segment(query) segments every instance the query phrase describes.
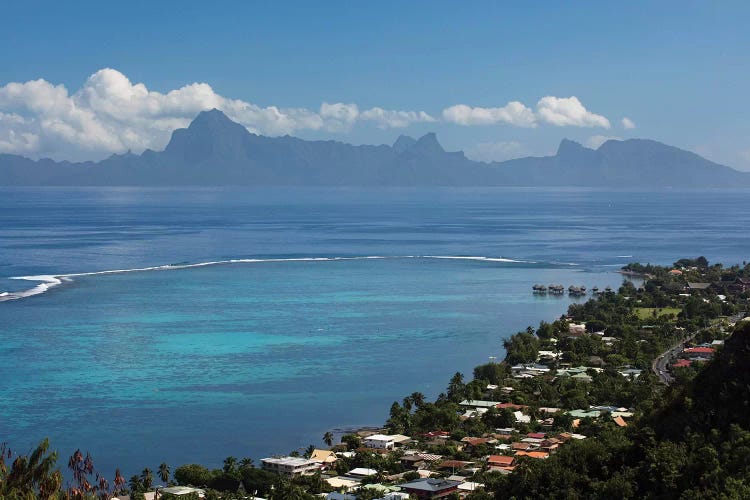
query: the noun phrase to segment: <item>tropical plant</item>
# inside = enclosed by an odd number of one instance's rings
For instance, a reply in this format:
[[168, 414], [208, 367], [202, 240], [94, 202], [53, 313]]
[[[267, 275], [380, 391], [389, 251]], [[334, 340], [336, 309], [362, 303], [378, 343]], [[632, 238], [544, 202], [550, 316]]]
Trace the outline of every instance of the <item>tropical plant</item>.
[[168, 465], [164, 462], [162, 462], [159, 466], [158, 471], [158, 475], [165, 485], [169, 484], [170, 473], [170, 469]]
[[151, 489], [153, 485], [153, 473], [151, 469], [145, 468], [141, 473], [141, 478], [143, 489], [147, 491]]
[[8, 470], [4, 460], [10, 460], [14, 455], [5, 444], [0, 445], [0, 498], [32, 498], [51, 499], [56, 497], [61, 490], [62, 478], [60, 471], [55, 468], [57, 457], [57, 452], [48, 453], [49, 447], [49, 440], [45, 438], [29, 456], [17, 456]]

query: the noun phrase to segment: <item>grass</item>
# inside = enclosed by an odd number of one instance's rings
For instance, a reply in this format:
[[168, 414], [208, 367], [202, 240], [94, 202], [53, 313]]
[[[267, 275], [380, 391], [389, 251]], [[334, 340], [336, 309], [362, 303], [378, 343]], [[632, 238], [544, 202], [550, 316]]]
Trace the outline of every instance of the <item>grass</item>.
[[654, 317], [654, 312], [658, 316], [672, 315], [677, 316], [681, 312], [681, 308], [651, 308], [642, 307], [634, 309], [639, 319], [644, 320], [650, 319]]

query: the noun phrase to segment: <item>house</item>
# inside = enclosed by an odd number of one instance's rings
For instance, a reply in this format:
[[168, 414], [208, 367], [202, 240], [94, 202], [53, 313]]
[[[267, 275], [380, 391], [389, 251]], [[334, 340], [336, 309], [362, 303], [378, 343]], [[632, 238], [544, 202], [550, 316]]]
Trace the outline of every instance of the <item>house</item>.
[[556, 451], [562, 443], [562, 440], [555, 438], [549, 438], [544, 440], [541, 444], [540, 449], [549, 453], [552, 453]]
[[459, 484], [458, 489], [461, 493], [459, 494], [463, 496], [464, 492], [472, 492], [482, 488], [484, 488], [484, 484], [470, 481], [466, 481]]
[[461, 442], [466, 443], [467, 447], [471, 448], [475, 448], [478, 446], [486, 444], [491, 444], [497, 442], [497, 440], [493, 438], [468, 437], [467, 437], [461, 438]]
[[463, 407], [476, 408], [474, 409], [481, 408], [488, 409], [496, 407], [499, 402], [494, 401], [474, 400], [463, 400], [458, 404]]
[[346, 490], [360, 486], [360, 480], [352, 478], [341, 476], [326, 478], [325, 480], [332, 488], [337, 489], [341, 489]]
[[380, 434], [376, 434], [366, 437], [363, 441], [363, 446], [366, 448], [386, 450], [394, 449], [395, 445], [395, 440], [393, 436], [386, 435]]
[[261, 460], [261, 468], [267, 471], [290, 477], [294, 477], [302, 475], [310, 475], [319, 470], [322, 464], [314, 461], [298, 457], [285, 456], [287, 457], [269, 458], [265, 458]]
[[703, 290], [708, 289], [711, 285], [711, 283], [693, 282], [688, 282], [688, 288], [692, 290]]
[[681, 359], [670, 365], [674, 368], [682, 368], [689, 367], [692, 365], [692, 361], [687, 359]]
[[309, 459], [322, 465], [327, 466], [336, 462], [337, 456], [335, 452], [327, 450], [314, 449]]
[[508, 402], [506, 403], [498, 403], [495, 407], [500, 410], [506, 409], [517, 410], [523, 410], [527, 408], [527, 406], [525, 405], [521, 405]]
[[377, 474], [377, 470], [373, 469], [365, 468], [354, 468], [347, 473], [346, 476], [356, 479], [361, 479], [367, 477], [373, 476]]
[[627, 368], [627, 369], [620, 370], [618, 373], [624, 377], [628, 378], [632, 380], [637, 378], [641, 375], [642, 371], [643, 370], [631, 368]]
[[575, 324], [577, 323], [569, 323], [568, 327], [568, 331], [569, 335], [575, 337], [579, 337], [586, 334], [586, 327], [585, 323]]
[[356, 496], [352, 494], [341, 493], [335, 492], [331, 492], [326, 495], [326, 500], [356, 500]]
[[445, 469], [453, 471], [457, 471], [462, 470], [474, 464], [475, 463], [470, 461], [450, 460], [446, 460], [442, 462], [436, 467], [439, 469]]
[[520, 411], [514, 411], [513, 414], [516, 422], [525, 423], [530, 423], [531, 421], [531, 417], [527, 415], [522, 415], [524, 414]]
[[616, 416], [618, 417], [614, 417], [613, 420], [616, 425], [620, 427], [626, 427], [627, 425], [622, 416]]
[[515, 458], [511, 456], [501, 455], [490, 455], [487, 459], [487, 464], [490, 469], [497, 468], [502, 468], [506, 470], [512, 470], [515, 464]]
[[406, 455], [400, 458], [400, 462], [403, 467], [407, 468], [412, 470], [421, 468], [427, 463], [421, 456], [417, 455]]
[[196, 494], [200, 498], [205, 497], [205, 491], [202, 489], [185, 486], [174, 486], [170, 487], [160, 488], [159, 491], [162, 495], [166, 493], [177, 496], [189, 495], [190, 494]]
[[582, 381], [583, 382], [589, 383], [593, 381], [593, 378], [589, 375], [585, 373], [578, 373], [574, 375], [571, 378]]
[[602, 415], [600, 410], [591, 410], [575, 409], [577, 410], [572, 410], [567, 413], [574, 418], [597, 418]]
[[538, 459], [545, 459], [549, 458], [549, 453], [542, 451], [518, 451], [517, 453], [516, 451], [516, 456], [527, 456], [531, 458]]
[[537, 447], [537, 446], [532, 443], [524, 442], [515, 442], [511, 444], [511, 449], [514, 451], [528, 451], [533, 449]]
[[711, 347], [703, 347], [699, 346], [697, 347], [692, 347], [683, 349], [682, 353], [688, 355], [691, 357], [710, 357], [715, 353], [715, 349]]
[[462, 483], [459, 481], [431, 478], [426, 478], [412, 481], [399, 485], [404, 493], [408, 493], [415, 496], [419, 499], [431, 499], [447, 497], [458, 490], [458, 485]]

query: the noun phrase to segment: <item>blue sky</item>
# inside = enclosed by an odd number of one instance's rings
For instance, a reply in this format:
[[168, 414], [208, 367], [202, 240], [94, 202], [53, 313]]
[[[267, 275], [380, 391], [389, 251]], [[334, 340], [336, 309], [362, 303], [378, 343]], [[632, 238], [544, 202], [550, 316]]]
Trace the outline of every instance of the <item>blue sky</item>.
[[[746, 91], [750, 82], [750, 32], [747, 28], [749, 2], [524, 2], [506, 6], [498, 2], [127, 2], [76, 2], [72, 4], [27, 1], [5, 3], [0, 28], [0, 150], [35, 156], [101, 158], [113, 151], [163, 146], [171, 127], [182, 126], [201, 104], [210, 101], [205, 87], [192, 88], [172, 98], [158, 97], [196, 82], [207, 84], [229, 109], [228, 114], [258, 133], [288, 133], [306, 138], [329, 138], [356, 143], [390, 143], [401, 133], [416, 136], [435, 130], [446, 149], [461, 150], [484, 159], [553, 153], [563, 136], [593, 145], [607, 137], [647, 137], [686, 148], [733, 167], [750, 170], [750, 129]], [[546, 115], [538, 104], [541, 98], [567, 99], [575, 96], [586, 114], [569, 101], [548, 101], [555, 116]], [[145, 88], [131, 110], [132, 91], [124, 87], [118, 75]], [[507, 104], [519, 101], [526, 110], [508, 117]], [[321, 111], [321, 103], [357, 106], [356, 119], [348, 106]], [[7, 87], [43, 78], [50, 86]], [[457, 104], [475, 108], [451, 114], [444, 111]], [[130, 96], [127, 100], [105, 101], [120, 91]], [[89, 78], [106, 67], [118, 73], [100, 74], [86, 85]], [[636, 128], [624, 129], [622, 118], [628, 117]], [[59, 94], [58, 85], [64, 85], [67, 97]]]

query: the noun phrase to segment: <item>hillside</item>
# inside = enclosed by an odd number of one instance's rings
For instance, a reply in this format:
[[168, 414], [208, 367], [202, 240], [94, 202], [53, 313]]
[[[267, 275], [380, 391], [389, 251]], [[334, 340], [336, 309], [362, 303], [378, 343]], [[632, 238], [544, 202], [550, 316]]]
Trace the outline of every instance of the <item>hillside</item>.
[[392, 146], [353, 145], [334, 141], [307, 141], [289, 136], [269, 137], [253, 134], [217, 109], [200, 113], [187, 128], [175, 130], [163, 152], [148, 150], [139, 155], [129, 153], [113, 156], [100, 162], [70, 163], [45, 159], [37, 161], [14, 155], [0, 155], [0, 185], [81, 186], [177, 186], [182, 185], [241, 186], [571, 186], [616, 188], [713, 187], [750, 186], [750, 175], [709, 161], [693, 153], [648, 140], [607, 141], [595, 151], [563, 139], [555, 156], [523, 158], [490, 164], [468, 160], [462, 152], [446, 152], [432, 132], [418, 139], [401, 135]]
[[750, 403], [750, 372], [746, 368], [750, 362], [750, 320], [739, 323], [721, 351], [690, 383], [658, 402], [655, 410], [625, 431], [604, 428], [597, 437], [575, 443], [544, 461], [533, 461], [524, 465], [524, 471], [500, 478], [488, 488], [494, 493], [493, 498], [727, 498], [750, 498], [750, 421], [747, 417]]

